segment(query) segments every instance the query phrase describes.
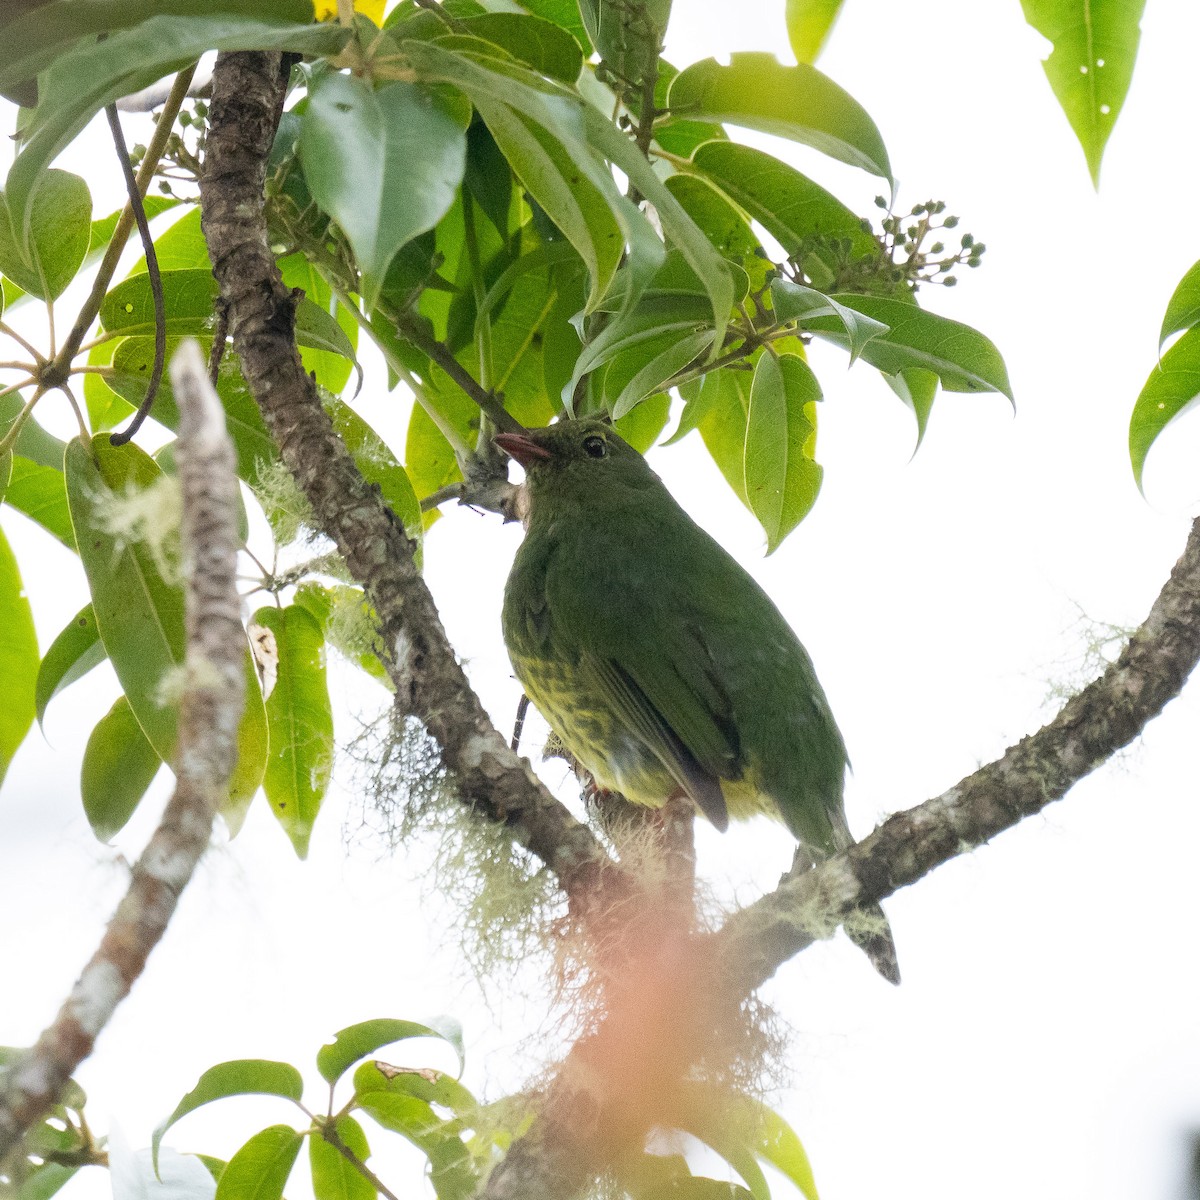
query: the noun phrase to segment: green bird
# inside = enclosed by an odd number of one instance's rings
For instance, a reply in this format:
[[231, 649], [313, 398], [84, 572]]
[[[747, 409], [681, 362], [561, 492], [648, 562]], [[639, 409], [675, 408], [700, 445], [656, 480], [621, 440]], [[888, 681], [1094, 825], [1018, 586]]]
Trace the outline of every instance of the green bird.
[[[532, 702], [598, 786], [653, 808], [682, 793], [721, 831], [734, 818], [766, 813], [782, 820], [815, 861], [853, 845], [843, 810], [846, 748], [806, 650], [767, 595], [743, 568], [686, 514], [643, 458], [602, 421], [590, 418], [496, 437], [495, 442], [525, 468], [528, 499], [527, 531], [506, 584], [503, 609], [503, 635], [514, 669]], [[887, 980], [900, 982], [894, 946], [883, 910], [873, 905], [852, 922], [851, 936]]]

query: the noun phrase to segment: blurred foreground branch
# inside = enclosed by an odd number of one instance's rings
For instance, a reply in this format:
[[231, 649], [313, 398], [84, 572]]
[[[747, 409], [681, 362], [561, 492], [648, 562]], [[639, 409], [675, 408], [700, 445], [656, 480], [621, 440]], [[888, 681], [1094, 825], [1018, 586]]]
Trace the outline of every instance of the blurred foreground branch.
[[180, 897], [209, 841], [214, 815], [226, 797], [236, 755], [236, 736], [244, 702], [246, 644], [235, 580], [237, 546], [237, 488], [233, 448], [225, 430], [224, 410], [209, 382], [199, 348], [192, 341], [181, 346], [172, 363], [172, 383], [181, 414], [177, 457], [183, 504], [183, 542], [187, 638], [186, 678], [180, 706], [175, 763], [176, 785], [160, 823], [132, 871], [130, 883], [98, 947], [57, 1016], [29, 1052], [0, 1074], [0, 1161], [12, 1150], [23, 1134], [53, 1103], [145, 966], [149, 954], [161, 939]]

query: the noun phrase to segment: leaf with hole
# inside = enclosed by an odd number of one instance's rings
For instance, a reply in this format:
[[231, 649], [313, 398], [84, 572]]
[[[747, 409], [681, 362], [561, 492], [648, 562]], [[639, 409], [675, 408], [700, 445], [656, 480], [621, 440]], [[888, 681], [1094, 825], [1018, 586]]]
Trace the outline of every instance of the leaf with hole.
[[1146, 0], [1127, 0], [1117, 3], [1093, 3], [1089, 0], [1021, 0], [1026, 21], [1053, 44], [1053, 50], [1043, 63], [1046, 76], [1085, 154], [1093, 184], [1097, 185], [1103, 152], [1129, 89], [1140, 38], [1140, 23]]

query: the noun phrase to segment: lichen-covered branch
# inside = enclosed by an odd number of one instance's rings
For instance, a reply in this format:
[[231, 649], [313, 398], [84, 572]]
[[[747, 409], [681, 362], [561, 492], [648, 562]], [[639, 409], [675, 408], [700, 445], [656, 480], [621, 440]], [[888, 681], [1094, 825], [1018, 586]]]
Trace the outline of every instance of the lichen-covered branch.
[[591, 905], [620, 875], [595, 837], [543, 788], [526, 762], [516, 756], [492, 724], [454, 656], [430, 593], [414, 563], [414, 546], [401, 525], [362, 476], [342, 440], [337, 436], [301, 363], [294, 340], [295, 297], [282, 283], [269, 243], [262, 196], [266, 160], [277, 126], [287, 84], [280, 54], [228, 53], [220, 55], [214, 72], [205, 165], [200, 182], [203, 229], [243, 372], [285, 463], [306, 496], [323, 531], [334, 541], [354, 578], [364, 586], [378, 617], [387, 666], [401, 712], [417, 715], [434, 738], [464, 800], [489, 819], [506, 822], [519, 842], [552, 868], [573, 904]]
[[[943, 794], [893, 817], [853, 848], [784, 881], [778, 889], [730, 917], [719, 932], [697, 940], [675, 959], [670, 984], [655, 989], [654, 1003], [639, 995], [631, 1012], [616, 1004], [597, 1032], [575, 1046], [547, 1088], [538, 1119], [493, 1172], [480, 1200], [514, 1200], [526, 1196], [571, 1197], [639, 1141], [651, 1124], [669, 1124], [670, 1112], [645, 1110], [645, 1091], [670, 1098], [673, 1082], [685, 1075], [713, 1030], [781, 965], [817, 939], [831, 934], [845, 914], [894, 893], [1050, 804], [1133, 740], [1181, 690], [1200, 658], [1200, 520], [1196, 521], [1182, 555], [1147, 616], [1116, 661], [1063, 707], [1052, 721]], [[641, 1049], [622, 1048], [622, 1037], [635, 1037]], [[666, 1036], [681, 1029], [692, 1031], [692, 1039]]]
[[0, 1160], [12, 1150], [23, 1134], [57, 1099], [68, 1078], [89, 1053], [119, 1002], [126, 996], [164, 932], [181, 894], [209, 841], [214, 815], [225, 798], [236, 755], [236, 736], [244, 701], [244, 641], [235, 576], [237, 545], [237, 488], [233, 450], [226, 433], [223, 408], [208, 382], [199, 349], [190, 342], [181, 347], [172, 364], [172, 383], [182, 413], [177, 455], [183, 500], [183, 538], [186, 600], [187, 672], [179, 716], [174, 791], [159, 825], [133, 869], [130, 884], [94, 954], [55, 1019], [28, 1053], [0, 1075]]

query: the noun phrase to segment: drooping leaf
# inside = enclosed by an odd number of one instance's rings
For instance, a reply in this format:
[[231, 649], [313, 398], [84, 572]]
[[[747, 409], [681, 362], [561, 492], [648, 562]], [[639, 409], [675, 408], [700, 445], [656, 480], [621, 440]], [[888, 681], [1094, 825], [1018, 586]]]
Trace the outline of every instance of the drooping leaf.
[[41, 663], [36, 683], [36, 713], [39, 723], [43, 723], [47, 706], [53, 697], [105, 660], [106, 654], [99, 636], [91, 603], [82, 608], [61, 631], [48, 649]]
[[33, 721], [35, 713], [35, 688], [39, 662], [38, 648], [31, 607], [27, 599], [16, 559], [2, 530], [0, 530], [0, 631], [0, 694], [4, 698], [0, 708], [0, 783]]
[[[644, 399], [661, 391], [667, 382], [705, 352], [711, 343], [711, 332], [706, 329], [680, 336], [669, 335], [667, 343], [642, 365], [621, 388], [612, 404], [611, 414], [615, 421], [622, 418]], [[621, 360], [619, 356], [613, 362], [609, 371], [610, 376], [621, 367]], [[606, 392], [610, 383], [606, 378]]]
[[151, 1147], [156, 1162], [159, 1147], [166, 1132], [184, 1116], [213, 1101], [237, 1095], [269, 1095], [281, 1097], [299, 1104], [303, 1093], [303, 1083], [300, 1073], [290, 1064], [267, 1060], [245, 1059], [221, 1063], [205, 1071], [196, 1084], [181, 1100], [169, 1117], [153, 1131]]
[[937, 373], [917, 367], [908, 367], [893, 375], [884, 374], [884, 379], [896, 394], [913, 412], [917, 422], [918, 435], [914, 455], [923, 440], [939, 383]]
[[1200, 323], [1200, 261], [1191, 267], [1178, 284], [1169, 301], [1164, 316], [1160, 333], [1159, 344], [1160, 348], [1173, 334], [1188, 330]]
[[18, 226], [5, 198], [0, 197], [0, 271], [30, 294], [45, 300], [54, 300], [64, 291], [79, 269], [87, 252], [91, 233], [91, 196], [86, 182], [77, 175], [55, 169], [43, 173], [31, 199], [28, 234]]
[[763, 353], [757, 362], [750, 390], [744, 449], [744, 473], [747, 504], [766, 532], [769, 555], [812, 508], [820, 487], [824, 470], [814, 461], [815, 441], [815, 402], [821, 400], [820, 388], [809, 366], [797, 356]]
[[733, 53], [729, 66], [721, 66], [711, 58], [685, 68], [673, 82], [668, 99], [672, 111], [684, 116], [730, 122], [808, 144], [830, 156], [893, 182], [886, 149], [875, 123], [857, 101], [826, 76], [810, 65], [784, 66], [766, 52]]
[[663, 392], [643, 400], [624, 416], [614, 421], [614, 426], [621, 438], [644, 455], [654, 444], [669, 420], [670, 397]]
[[385, 1046], [401, 1041], [420, 1038], [433, 1038], [445, 1041], [454, 1048], [461, 1070], [463, 1063], [462, 1031], [456, 1022], [439, 1022], [437, 1027], [428, 1024], [394, 1019], [377, 1019], [356, 1024], [339, 1031], [332, 1042], [323, 1046], [317, 1054], [317, 1067], [323, 1078], [332, 1085], [354, 1063]]
[[832, 316], [840, 322], [847, 338], [851, 364], [858, 358], [871, 340], [886, 333], [889, 327], [884, 323], [855, 310], [814, 289], [796, 284], [790, 280], [778, 278], [772, 281], [770, 289], [774, 312], [781, 321], [797, 320], [802, 326], [807, 319], [813, 317]]
[[374, 648], [375, 640], [363, 636], [367, 630], [375, 631], [376, 618], [361, 589], [343, 585], [327, 586], [307, 579], [296, 588], [292, 601], [309, 611], [321, 627], [327, 643], [386, 687], [393, 687], [387, 672]]
[[789, 42], [798, 62], [811, 64], [816, 61], [831, 31], [841, 9], [843, 0], [787, 0], [785, 11]]
[[549, 21], [572, 34], [585, 56], [590, 56], [593, 48], [581, 18], [576, 0], [523, 0], [522, 7], [532, 14]]
[[[840, 294], [830, 297], [840, 304], [888, 326], [887, 330], [875, 336], [862, 347], [861, 358], [890, 376], [914, 367], [934, 372], [947, 391], [961, 392], [995, 391], [1014, 401], [1003, 358], [992, 342], [973, 328], [901, 301], [883, 297], [854, 294]], [[849, 348], [849, 341], [842, 323], [831, 318], [816, 318], [806, 321], [806, 327], [824, 338]]]
[[748, 507], [744, 466], [747, 414], [752, 376], [749, 371], [737, 371], [726, 368], [708, 373], [681, 418], [681, 430], [687, 421], [693, 421], [714, 461], [737, 496]]
[[263, 785], [270, 805], [300, 858], [306, 857], [312, 828], [329, 784], [334, 749], [332, 712], [326, 683], [323, 634], [315, 618], [304, 608], [294, 604], [284, 609], [262, 608], [254, 615], [253, 622], [272, 631], [278, 654], [278, 677], [266, 704], [269, 733], [269, 753]]
[[1146, 0], [1021, 0], [1026, 21], [1054, 45], [1043, 66], [1051, 86], [1084, 151], [1093, 183], [1097, 185], [1103, 152], [1130, 85], [1140, 37], [1140, 23]]
[[625, 237], [613, 210], [613, 203], [575, 165], [568, 154], [556, 140], [513, 107], [478, 95], [474, 100], [484, 121], [518, 177], [586, 264], [592, 284], [589, 306], [594, 308], [607, 289], [624, 255]]
[[[466, 131], [432, 92], [413, 83], [396, 82], [374, 91], [360, 79], [334, 72], [322, 76], [313, 88], [300, 126], [299, 157], [314, 200], [338, 222], [351, 244], [363, 276], [362, 293], [368, 309], [375, 306], [388, 267], [400, 247], [415, 236], [434, 227], [450, 206], [465, 169]], [[404, 204], [393, 201], [399, 194], [406, 197]]]
[[317, 269], [303, 254], [296, 252], [279, 260], [278, 264], [284, 286], [291, 288], [301, 288], [316, 310], [333, 319], [342, 334], [340, 338], [326, 330], [326, 338], [332, 343], [336, 338], [341, 348], [326, 350], [305, 346], [299, 351], [306, 373], [315, 374], [318, 386], [333, 394], [341, 393], [353, 371], [358, 373], [357, 387], [361, 387], [362, 370], [355, 357], [358, 343], [359, 328], [356, 320], [332, 295], [329, 285]]
[[303, 1135], [288, 1125], [276, 1125], [263, 1130], [253, 1136], [229, 1160], [217, 1184], [216, 1200], [280, 1200], [303, 1141]]
[[1151, 447], [1168, 424], [1190, 408], [1200, 396], [1200, 328], [1192, 327], [1168, 348], [1150, 374], [1135, 403], [1131, 417], [1129, 435], [1129, 451], [1134, 477], [1140, 490], [1143, 485], [1143, 473], [1147, 456]]
[[120, 696], [109, 711], [91, 731], [84, 753], [81, 776], [81, 793], [85, 813], [95, 835], [100, 841], [108, 842], [125, 826], [156, 775], [161, 762], [134, 715], [125, 696]]
[[[310, 1164], [315, 1200], [376, 1200], [378, 1193], [361, 1171], [324, 1137], [315, 1133], [309, 1138]], [[365, 1163], [371, 1152], [364, 1130], [352, 1116], [337, 1117], [333, 1131], [342, 1144], [355, 1156], [358, 1162]]]
[[284, 9], [282, 0], [275, 0], [274, 11], [258, 16], [218, 13], [214, 15], [156, 15], [98, 41], [85, 38], [57, 57], [39, 78], [39, 104], [25, 132], [24, 146], [10, 169], [5, 190], [17, 239], [24, 240], [35, 189], [45, 168], [102, 107], [184, 67], [209, 50], [292, 50], [309, 53], [337, 53], [350, 33], [336, 25], [313, 25], [308, 7], [295, 0]]

